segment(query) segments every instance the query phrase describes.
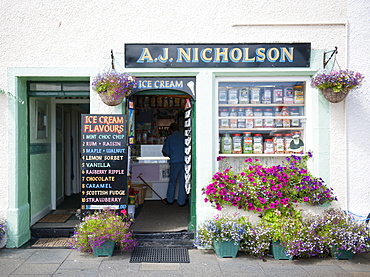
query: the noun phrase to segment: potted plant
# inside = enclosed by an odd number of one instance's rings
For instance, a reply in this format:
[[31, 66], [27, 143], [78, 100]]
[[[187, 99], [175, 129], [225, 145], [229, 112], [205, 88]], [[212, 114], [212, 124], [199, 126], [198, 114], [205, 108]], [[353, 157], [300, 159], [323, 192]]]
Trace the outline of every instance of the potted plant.
[[137, 88], [137, 78], [128, 73], [120, 73], [113, 70], [107, 71], [97, 75], [92, 82], [92, 87], [99, 95], [104, 103], [110, 106], [115, 106], [121, 103], [125, 97], [129, 95], [133, 89]]
[[83, 218], [81, 222], [75, 229], [72, 243], [72, 247], [82, 252], [94, 252], [94, 256], [112, 256], [115, 245], [122, 250], [132, 250], [136, 247], [137, 243], [133, 236], [132, 231], [129, 230], [131, 223], [130, 219], [126, 215], [125, 210], [120, 214], [116, 214], [114, 210], [106, 209], [97, 211]]
[[319, 216], [308, 215], [300, 218], [299, 228], [296, 228], [294, 235], [282, 241], [281, 245], [285, 248], [285, 253], [291, 257], [301, 258], [322, 257], [326, 257], [329, 253], [326, 242], [327, 238], [319, 232], [321, 226], [317, 219]]
[[196, 237], [195, 241], [195, 245], [199, 247], [210, 247], [214, 249], [218, 257], [222, 258], [226, 257], [230, 257], [235, 258], [239, 249], [239, 244], [247, 230], [250, 226], [250, 224], [246, 218], [237, 214], [233, 214], [232, 216], [220, 215], [216, 215], [213, 219], [207, 220], [198, 228]]
[[340, 209], [331, 208], [324, 211], [324, 213], [316, 218], [317, 233], [321, 235], [325, 240], [326, 246], [328, 250], [335, 259], [352, 259], [353, 254], [370, 251], [370, 234], [369, 229], [364, 222], [354, 220], [347, 213]]
[[302, 219], [301, 226], [294, 231], [294, 236], [288, 237], [284, 236], [281, 245], [285, 247], [285, 253], [290, 256], [307, 258], [312, 256], [324, 257], [330, 254], [336, 259], [352, 259], [354, 253], [370, 251], [370, 245], [369, 230], [365, 224], [354, 220], [346, 213], [340, 209], [331, 208], [326, 210], [322, 214], [316, 215], [308, 215]]
[[[269, 210], [284, 209], [287, 207], [291, 207], [296, 203], [308, 203], [314, 205], [319, 205], [326, 202], [330, 202], [337, 199], [332, 193], [332, 189], [328, 187], [322, 179], [314, 177], [307, 169], [307, 161], [313, 155], [309, 152], [302, 156], [291, 155], [286, 160], [282, 166], [266, 166], [260, 163], [258, 159], [254, 159], [248, 158], [245, 162], [245, 166], [239, 173], [235, 173], [230, 166], [214, 174], [210, 184], [203, 188], [202, 191], [205, 196], [205, 202], [209, 202], [213, 204], [217, 210], [221, 210], [226, 205], [237, 207], [237, 208], [262, 214]], [[223, 162], [226, 158], [220, 157], [218, 159]]]
[[5, 219], [0, 219], [0, 248], [3, 248], [6, 244], [7, 237], [6, 236], [7, 226], [6, 228], [6, 223]]
[[311, 80], [311, 85], [316, 88], [320, 90], [328, 101], [333, 103], [337, 103], [345, 99], [351, 89], [356, 88], [360, 86], [364, 78], [364, 76], [360, 73], [349, 70], [341, 70], [337, 71], [322, 71], [315, 74]]
[[255, 256], [261, 258], [266, 255], [270, 253], [271, 235], [271, 230], [268, 228], [266, 228], [260, 224], [251, 224], [250, 228], [247, 228], [240, 243], [240, 249], [248, 255]]
[[294, 240], [304, 227], [303, 226], [301, 213], [293, 208], [285, 208], [279, 210], [277, 209], [273, 210], [269, 210], [263, 215], [259, 224], [264, 228], [268, 230], [271, 242], [270, 249], [274, 259], [279, 260], [287, 259], [291, 260], [294, 256], [288, 253], [286, 247], [290, 241]]

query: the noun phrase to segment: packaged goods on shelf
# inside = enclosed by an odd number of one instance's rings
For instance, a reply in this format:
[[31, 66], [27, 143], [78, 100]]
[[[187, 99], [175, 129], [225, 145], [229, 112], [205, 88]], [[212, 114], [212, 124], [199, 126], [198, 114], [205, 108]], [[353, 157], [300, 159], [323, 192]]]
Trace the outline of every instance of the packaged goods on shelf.
[[238, 96], [238, 90], [234, 88], [228, 90], [228, 104], [238, 104], [239, 101]]
[[262, 95], [262, 104], [271, 104], [272, 98], [272, 92], [270, 88], [264, 88], [264, 91]]
[[283, 103], [283, 90], [280, 88], [275, 88], [273, 91], [273, 103], [280, 104], [278, 103]]
[[243, 135], [243, 143], [242, 141], [243, 154], [252, 154], [253, 152], [253, 140], [251, 134], [251, 132], [244, 132]]
[[252, 88], [251, 91], [251, 104], [260, 104], [261, 102], [260, 88]]
[[242, 152], [242, 139], [240, 134], [233, 134], [232, 141], [232, 153], [235, 154], [241, 154]]
[[271, 139], [265, 139], [264, 144], [264, 154], [274, 154], [274, 147], [273, 140]]
[[253, 153], [256, 154], [262, 154], [263, 152], [263, 138], [262, 134], [254, 134], [253, 141]]
[[283, 102], [286, 104], [292, 104], [293, 102], [293, 87], [285, 87], [284, 90], [284, 95]]
[[240, 88], [239, 93], [239, 104], [249, 104], [250, 100], [249, 99], [249, 90], [246, 86], [245, 88]]

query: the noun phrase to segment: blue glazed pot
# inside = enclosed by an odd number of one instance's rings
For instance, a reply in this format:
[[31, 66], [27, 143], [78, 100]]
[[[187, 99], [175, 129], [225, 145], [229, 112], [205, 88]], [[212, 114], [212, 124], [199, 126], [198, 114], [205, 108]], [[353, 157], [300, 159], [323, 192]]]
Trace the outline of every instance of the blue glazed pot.
[[229, 240], [231, 241], [224, 241], [220, 242], [214, 241], [214, 249], [216, 253], [219, 258], [225, 258], [229, 257], [234, 258], [236, 257], [239, 249], [239, 244], [238, 242], [235, 246], [235, 241], [233, 240]]
[[341, 260], [351, 260], [353, 257], [354, 253], [351, 251], [338, 249], [338, 247], [334, 246], [331, 249], [331, 256], [336, 259]]
[[292, 257], [286, 254], [285, 251], [285, 247], [281, 246], [280, 241], [272, 241], [270, 247], [271, 252], [275, 260], [292, 260]]
[[99, 247], [93, 248], [93, 252], [95, 257], [102, 257], [107, 256], [109, 257], [113, 255], [114, 250], [115, 246], [115, 242], [110, 240], [109, 240], [105, 242]]

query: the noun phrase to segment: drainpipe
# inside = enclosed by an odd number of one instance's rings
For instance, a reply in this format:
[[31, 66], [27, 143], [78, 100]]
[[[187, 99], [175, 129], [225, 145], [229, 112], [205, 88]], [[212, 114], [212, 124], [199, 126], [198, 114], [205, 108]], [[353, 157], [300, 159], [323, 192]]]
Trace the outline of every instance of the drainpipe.
[[[345, 210], [349, 212], [349, 186], [348, 181], [349, 183], [348, 172], [349, 168], [348, 155], [348, 137], [347, 110], [347, 103], [345, 99], [344, 103], [345, 107], [344, 106], [345, 126]], [[349, 36], [348, 19], [345, 25], [345, 65], [347, 69], [348, 67], [348, 59], [349, 53], [348, 49], [349, 41]]]

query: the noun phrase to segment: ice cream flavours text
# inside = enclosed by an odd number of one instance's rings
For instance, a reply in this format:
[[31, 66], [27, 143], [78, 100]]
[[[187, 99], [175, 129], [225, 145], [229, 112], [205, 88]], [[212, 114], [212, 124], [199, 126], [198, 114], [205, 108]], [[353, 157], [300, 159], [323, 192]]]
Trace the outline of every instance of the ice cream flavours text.
[[109, 163], [90, 163], [86, 162], [88, 163], [81, 163], [81, 167], [100, 167], [98, 168], [103, 167], [111, 167], [111, 164]]
[[115, 133], [120, 134], [124, 132], [124, 126], [125, 122], [123, 117], [111, 116], [110, 116], [85, 115], [83, 121], [83, 133]]
[[128, 157], [126, 156], [82, 156], [81, 159], [84, 160], [124, 160], [125, 157]]
[[[99, 174], [103, 175], [110, 174], [125, 174], [125, 170], [121, 169], [102, 170], [91, 170], [85, 169], [87, 170], [82, 170], [81, 174]], [[106, 178], [108, 178], [107, 176]]]
[[84, 124], [83, 131], [85, 133], [107, 133], [107, 132], [120, 134], [124, 132], [124, 125], [92, 125], [86, 124], [85, 126]]
[[82, 183], [82, 189], [113, 189], [112, 184], [108, 183]]
[[82, 198], [82, 202], [90, 203], [94, 203], [98, 202], [103, 203], [107, 202], [112, 203], [122, 202], [121, 201], [122, 198], [117, 197], [113, 197], [111, 198]]
[[142, 51], [137, 63], [152, 63], [159, 62], [164, 63], [168, 62], [185, 63], [197, 63], [201, 61], [205, 63], [226, 63], [230, 61], [236, 63], [241, 62], [245, 63], [264, 62], [267, 60], [270, 62], [294, 62], [294, 47], [273, 47], [269, 48], [261, 47], [255, 49], [254, 53], [247, 47], [243, 47], [223, 48], [219, 47], [211, 48], [213, 47], [199, 48], [198, 47], [192, 48], [184, 48], [180, 47], [176, 49], [177, 53], [177, 57], [169, 57], [169, 48], [162, 48], [162, 53], [158, 57], [154, 57], [148, 48], [142, 48]]
[[[116, 146], [122, 146], [122, 142], [118, 141], [108, 141], [98, 142], [94, 141], [92, 142], [84, 142], [86, 143], [82, 145], [85, 146], [105, 146], [109, 147]], [[95, 135], [83, 135], [83, 139], [96, 140], [99, 136], [99, 139], [104, 139], [108, 137], [109, 140], [111, 136], [109, 135], [99, 135], [93, 134]], [[122, 139], [125, 137], [120, 135], [119, 135], [119, 138]], [[116, 137], [118, 136], [118, 135], [113, 135]]]
[[124, 190], [90, 190], [86, 190], [88, 191], [83, 191], [81, 192], [83, 196], [99, 196], [118, 195], [122, 195], [122, 196], [126, 195], [126, 191]]
[[111, 116], [103, 116], [91, 115], [87, 115], [85, 116], [84, 117], [84, 123], [87, 124], [104, 124], [108, 125], [113, 124], [124, 124], [124, 119], [123, 117]]

